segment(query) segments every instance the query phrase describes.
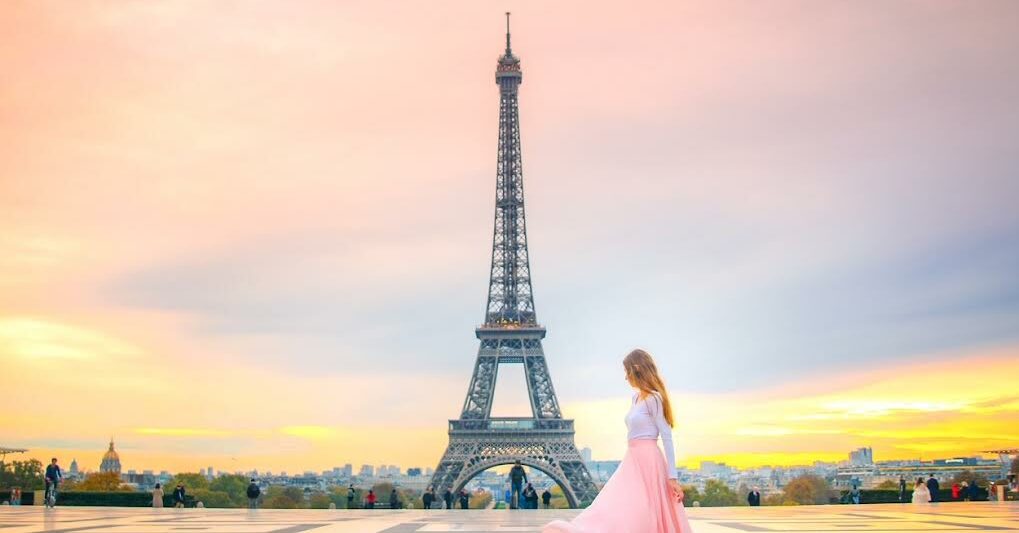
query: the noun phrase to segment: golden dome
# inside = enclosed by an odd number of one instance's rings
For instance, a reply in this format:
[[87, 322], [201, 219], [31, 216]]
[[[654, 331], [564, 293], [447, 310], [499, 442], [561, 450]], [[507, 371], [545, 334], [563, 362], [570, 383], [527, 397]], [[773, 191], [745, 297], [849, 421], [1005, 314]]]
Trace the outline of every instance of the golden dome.
[[119, 455], [115, 450], [113, 440], [109, 444], [109, 450], [104, 454], [103, 459], [104, 461], [109, 460], [115, 460], [119, 461]]
[[121, 465], [118, 453], [114, 450], [114, 443], [111, 439], [108, 450], [104, 455], [100, 467], [100, 472], [114, 472], [119, 473], [121, 470]]

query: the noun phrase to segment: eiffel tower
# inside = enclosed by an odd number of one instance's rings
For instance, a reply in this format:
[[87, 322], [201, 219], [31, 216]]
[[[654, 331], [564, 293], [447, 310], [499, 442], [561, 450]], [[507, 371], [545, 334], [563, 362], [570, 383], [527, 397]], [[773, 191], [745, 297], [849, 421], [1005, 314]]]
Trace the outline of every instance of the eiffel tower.
[[[484, 323], [475, 329], [480, 345], [460, 418], [449, 422], [449, 444], [432, 479], [432, 484], [440, 494], [447, 488], [456, 493], [472, 478], [486, 469], [516, 461], [544, 472], [561, 487], [570, 506], [576, 507], [590, 503], [597, 494], [597, 489], [575, 445], [573, 420], [563, 419], [548, 370], [541, 342], [547, 331], [537, 323], [531, 283], [525, 221], [518, 102], [518, 88], [522, 81], [520, 61], [512, 52], [510, 44], [509, 17], [507, 12], [506, 52], [498, 59], [495, 79], [500, 91], [500, 112], [494, 234], [488, 299]], [[490, 417], [498, 369], [501, 364], [523, 364], [532, 417]]]

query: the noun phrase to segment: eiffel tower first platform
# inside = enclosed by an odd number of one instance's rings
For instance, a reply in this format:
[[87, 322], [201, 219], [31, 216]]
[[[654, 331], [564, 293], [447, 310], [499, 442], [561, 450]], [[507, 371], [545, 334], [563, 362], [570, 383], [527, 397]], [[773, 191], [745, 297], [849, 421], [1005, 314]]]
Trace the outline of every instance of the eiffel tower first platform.
[[[537, 323], [532, 291], [525, 221], [518, 101], [518, 90], [522, 77], [519, 59], [513, 55], [510, 45], [509, 16], [507, 12], [506, 50], [497, 62], [496, 79], [500, 92], [499, 136], [494, 230], [489, 292], [484, 324], [475, 329], [480, 345], [460, 419], [449, 420], [449, 444], [431, 481], [438, 494], [448, 488], [456, 493], [472, 478], [486, 469], [519, 461], [548, 475], [561, 487], [571, 507], [584, 506], [595, 498], [597, 489], [575, 445], [573, 420], [563, 419], [541, 345], [547, 330]], [[517, 418], [494, 418], [490, 416], [498, 370], [501, 364], [523, 364], [532, 416]]]

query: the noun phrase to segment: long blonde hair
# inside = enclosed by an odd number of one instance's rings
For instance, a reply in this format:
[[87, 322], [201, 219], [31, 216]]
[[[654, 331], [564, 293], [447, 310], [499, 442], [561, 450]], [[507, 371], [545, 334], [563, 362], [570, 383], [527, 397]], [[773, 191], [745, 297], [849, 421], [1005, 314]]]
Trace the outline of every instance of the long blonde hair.
[[674, 419], [667, 390], [653, 359], [649, 353], [641, 349], [634, 349], [624, 359], [623, 364], [629, 381], [640, 390], [642, 396], [656, 394], [660, 397], [663, 408], [663, 416], [670, 426], [674, 426]]

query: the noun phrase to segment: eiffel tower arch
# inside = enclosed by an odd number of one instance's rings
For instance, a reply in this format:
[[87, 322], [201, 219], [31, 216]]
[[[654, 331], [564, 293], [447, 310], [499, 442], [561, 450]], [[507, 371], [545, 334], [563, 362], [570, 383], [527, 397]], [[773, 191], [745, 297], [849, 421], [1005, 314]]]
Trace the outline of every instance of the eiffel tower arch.
[[[472, 478], [486, 469], [516, 461], [544, 472], [561, 487], [571, 507], [586, 505], [597, 495], [597, 489], [575, 445], [573, 420], [563, 419], [542, 348], [546, 329], [537, 323], [532, 291], [525, 219], [518, 100], [518, 89], [523, 79], [519, 59], [513, 55], [510, 44], [509, 17], [507, 12], [506, 50], [497, 62], [496, 81], [500, 90], [499, 134], [494, 228], [489, 290], [484, 323], [474, 331], [480, 342], [473, 373], [459, 419], [449, 420], [449, 444], [432, 478], [432, 485], [440, 492], [448, 489], [457, 492]], [[523, 364], [531, 412], [531, 417], [491, 417], [491, 409], [499, 367], [503, 364]]]

